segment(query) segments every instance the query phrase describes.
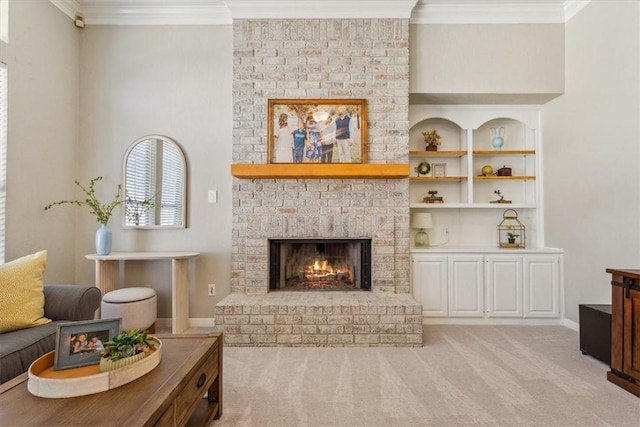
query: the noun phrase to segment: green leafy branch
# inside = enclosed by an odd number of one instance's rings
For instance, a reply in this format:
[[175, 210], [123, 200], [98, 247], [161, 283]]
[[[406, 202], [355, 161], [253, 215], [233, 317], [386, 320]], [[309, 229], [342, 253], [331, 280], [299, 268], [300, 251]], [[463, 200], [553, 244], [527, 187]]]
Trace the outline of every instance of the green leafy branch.
[[91, 214], [95, 216], [98, 223], [103, 224], [107, 224], [115, 208], [122, 203], [121, 194], [122, 190], [122, 186], [120, 183], [117, 188], [117, 192], [114, 198], [110, 203], [104, 204], [99, 201], [95, 194], [95, 184], [104, 178], [101, 176], [91, 179], [89, 184], [86, 188], [76, 180], [75, 183], [87, 197], [83, 200], [64, 200], [52, 203], [44, 207], [45, 210], [49, 210], [54, 206], [68, 204], [79, 206], [88, 206]]
[[125, 214], [127, 223], [132, 223], [138, 227], [140, 220], [144, 213], [150, 210], [160, 206], [156, 201], [158, 196], [158, 193], [152, 198], [147, 198], [141, 201], [133, 198], [127, 193], [126, 195], [124, 204], [125, 208]]

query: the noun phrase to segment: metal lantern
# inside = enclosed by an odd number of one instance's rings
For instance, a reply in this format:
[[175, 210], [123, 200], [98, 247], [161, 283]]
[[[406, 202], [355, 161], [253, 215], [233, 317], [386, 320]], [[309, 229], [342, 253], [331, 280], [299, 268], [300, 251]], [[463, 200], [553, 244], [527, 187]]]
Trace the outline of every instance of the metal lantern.
[[498, 233], [498, 245], [502, 248], [525, 248], [525, 227], [518, 219], [518, 215], [516, 211], [512, 209], [508, 209], [503, 212], [503, 219], [497, 227]]

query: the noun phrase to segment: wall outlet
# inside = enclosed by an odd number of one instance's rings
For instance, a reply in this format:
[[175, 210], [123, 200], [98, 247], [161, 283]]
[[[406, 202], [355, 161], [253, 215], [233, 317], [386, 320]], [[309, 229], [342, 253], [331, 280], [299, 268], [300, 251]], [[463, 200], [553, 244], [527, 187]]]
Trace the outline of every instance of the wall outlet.
[[209, 284], [208, 287], [208, 295], [211, 296], [215, 296], [216, 292], [215, 291], [215, 284]]

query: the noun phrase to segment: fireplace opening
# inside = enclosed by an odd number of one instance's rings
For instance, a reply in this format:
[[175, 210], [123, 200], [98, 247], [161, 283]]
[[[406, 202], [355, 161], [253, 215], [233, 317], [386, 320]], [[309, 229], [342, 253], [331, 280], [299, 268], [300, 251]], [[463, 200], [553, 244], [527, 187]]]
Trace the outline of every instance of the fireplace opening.
[[371, 290], [371, 239], [269, 239], [269, 251], [270, 269], [269, 276], [270, 290], [305, 291], [309, 290], [330, 291], [338, 291]]

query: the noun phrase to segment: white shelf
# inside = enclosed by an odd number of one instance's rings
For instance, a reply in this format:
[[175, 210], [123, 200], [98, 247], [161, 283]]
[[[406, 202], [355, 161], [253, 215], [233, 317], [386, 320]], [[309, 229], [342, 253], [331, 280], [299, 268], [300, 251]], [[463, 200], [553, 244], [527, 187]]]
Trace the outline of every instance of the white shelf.
[[529, 204], [513, 203], [509, 204], [487, 203], [411, 203], [409, 208], [416, 209], [510, 209], [536, 209], [537, 205]]
[[416, 248], [412, 245], [410, 249], [410, 253], [472, 253], [485, 254], [489, 253], [506, 254], [521, 254], [525, 253], [534, 254], [562, 254], [565, 252], [561, 249], [549, 247], [541, 247], [525, 248], [511, 249], [501, 248], [496, 245], [455, 245], [450, 245], [434, 246], [423, 248]]

